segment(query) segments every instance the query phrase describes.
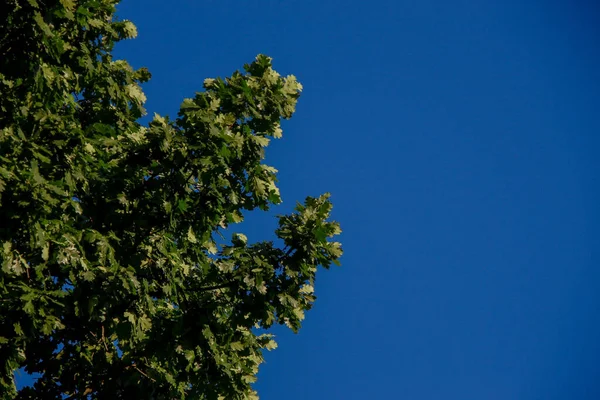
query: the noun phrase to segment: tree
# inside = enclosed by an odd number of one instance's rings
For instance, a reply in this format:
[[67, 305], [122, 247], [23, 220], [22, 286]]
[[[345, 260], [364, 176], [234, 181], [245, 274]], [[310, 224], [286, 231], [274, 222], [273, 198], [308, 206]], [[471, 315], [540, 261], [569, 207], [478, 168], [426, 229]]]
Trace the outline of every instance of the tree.
[[[339, 225], [329, 220], [331, 205], [327, 195], [306, 199], [291, 215], [280, 216], [276, 243], [267, 241], [250, 244], [242, 233], [233, 234], [229, 243], [216, 238], [243, 220], [243, 211], [264, 210], [281, 202], [274, 168], [261, 163], [270, 138], [281, 138], [280, 119], [291, 118], [302, 87], [293, 76], [282, 77], [272, 69], [271, 59], [263, 55], [226, 79], [205, 79], [204, 90], [183, 102], [176, 120], [156, 115], [147, 127], [140, 124], [145, 97], [139, 85], [151, 79], [147, 69], [133, 70], [126, 61], [113, 59], [111, 52], [116, 41], [137, 35], [133, 23], [114, 17], [116, 0], [7, 0], [0, 6], [4, 21], [0, 33], [0, 366], [0, 393], [4, 398], [43, 399], [246, 399], [257, 398], [251, 387], [264, 350], [276, 347], [272, 335], [264, 332], [274, 324], [285, 324], [296, 332], [315, 299], [313, 287], [317, 267], [337, 264], [342, 253], [340, 244], [329, 239], [340, 232]], [[20, 368], [42, 375], [33, 386], [16, 390], [13, 373]]]

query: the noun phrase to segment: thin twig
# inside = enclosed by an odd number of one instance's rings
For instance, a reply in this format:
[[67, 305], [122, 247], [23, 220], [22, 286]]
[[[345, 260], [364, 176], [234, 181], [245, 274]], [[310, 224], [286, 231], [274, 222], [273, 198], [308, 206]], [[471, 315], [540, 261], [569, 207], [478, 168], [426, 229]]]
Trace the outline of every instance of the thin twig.
[[136, 366], [136, 364], [131, 365], [141, 374], [152, 381], [152, 382], [156, 382], [155, 379], [152, 378], [145, 373]]
[[102, 340], [105, 348], [108, 353], [109, 350], [106, 342], [105, 335], [105, 330], [103, 324], [101, 328], [102, 332]]

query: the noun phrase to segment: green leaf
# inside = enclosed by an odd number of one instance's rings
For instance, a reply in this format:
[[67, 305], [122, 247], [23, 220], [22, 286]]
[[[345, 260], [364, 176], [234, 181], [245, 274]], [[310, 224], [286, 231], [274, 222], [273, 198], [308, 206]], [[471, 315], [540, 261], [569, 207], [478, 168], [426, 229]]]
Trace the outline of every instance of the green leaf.
[[134, 100], [139, 104], [144, 104], [146, 101], [146, 97], [139, 86], [136, 84], [130, 84], [125, 87], [125, 92], [128, 94], [130, 98]]
[[230, 343], [231, 348], [236, 351], [240, 351], [245, 349], [245, 347], [242, 343], [235, 341], [237, 342], [234, 342]]
[[262, 147], [267, 147], [270, 141], [271, 140], [267, 137], [263, 136], [254, 135], [250, 137], [252, 138], [252, 140]]
[[248, 240], [246, 236], [247, 235], [245, 235], [241, 233], [236, 233], [233, 235], [233, 239], [234, 243], [239, 243], [240, 245], [244, 245], [246, 244]]
[[34, 315], [35, 313], [35, 306], [34, 306], [32, 301], [26, 301], [23, 308], [24, 312], [30, 315]]
[[206, 248], [209, 254], [216, 254], [218, 250], [215, 244], [211, 239], [203, 244], [204, 248]]
[[268, 351], [276, 349], [278, 347], [276, 342], [273, 340], [269, 340], [265, 346], [265, 349], [270, 350]]
[[88, 301], [88, 314], [91, 315], [92, 315], [94, 310], [98, 304], [99, 300], [100, 299], [96, 296], [92, 296]]
[[191, 242], [193, 243], [197, 243], [197, 239], [191, 227], [189, 227], [187, 234], [187, 239]]
[[39, 12], [35, 12], [33, 18], [38, 26], [46, 36], [53, 36], [53, 33], [48, 25], [44, 20], [42, 16]]
[[15, 322], [13, 325], [14, 330], [15, 334], [19, 336], [23, 336], [24, 334], [23, 329], [22, 331], [21, 325], [19, 322]]
[[184, 354], [185, 354], [185, 357], [188, 362], [191, 363], [193, 362], [195, 358], [195, 354], [194, 351], [190, 350], [186, 350]]
[[49, 243], [47, 243], [43, 246], [42, 251], [42, 258], [44, 261], [48, 261], [49, 257]]
[[70, 11], [74, 11], [75, 7], [75, 3], [74, 0], [60, 0], [60, 2], [66, 9]]
[[128, 38], [133, 38], [137, 37], [137, 29], [134, 24], [130, 21], [123, 21], [124, 25], [123, 28], [126, 34], [127, 39]]

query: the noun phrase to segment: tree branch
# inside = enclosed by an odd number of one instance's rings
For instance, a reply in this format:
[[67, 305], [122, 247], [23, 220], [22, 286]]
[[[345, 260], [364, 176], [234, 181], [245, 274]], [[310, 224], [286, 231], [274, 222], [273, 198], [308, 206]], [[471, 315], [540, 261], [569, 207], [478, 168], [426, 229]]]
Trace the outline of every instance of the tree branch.
[[217, 285], [202, 287], [198, 289], [202, 291], [207, 291], [221, 289], [230, 287], [236, 281], [231, 281], [229, 282]]

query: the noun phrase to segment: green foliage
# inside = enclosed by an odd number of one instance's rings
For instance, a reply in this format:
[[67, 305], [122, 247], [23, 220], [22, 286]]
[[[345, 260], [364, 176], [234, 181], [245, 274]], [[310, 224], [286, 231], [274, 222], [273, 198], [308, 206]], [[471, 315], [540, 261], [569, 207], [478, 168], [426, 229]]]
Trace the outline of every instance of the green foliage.
[[[291, 117], [302, 87], [293, 76], [282, 77], [272, 69], [270, 58], [262, 55], [227, 79], [205, 79], [203, 91], [184, 101], [176, 120], [156, 115], [147, 128], [138, 123], [146, 99], [139, 85], [151, 78], [147, 69], [133, 70], [126, 61], [112, 59], [113, 43], [136, 35], [134, 24], [114, 18], [116, 0], [8, 0], [1, 6], [4, 24], [0, 33], [0, 341], [0, 394], [5, 398], [32, 399], [94, 398], [101, 399], [256, 399], [252, 386], [264, 351], [276, 348], [272, 335], [258, 333], [276, 324], [285, 324], [296, 332], [315, 299], [313, 286], [317, 267], [337, 263], [342, 253], [340, 244], [329, 239], [341, 232], [337, 223], [328, 221], [331, 205], [327, 195], [307, 199], [292, 215], [278, 217], [281, 248], [270, 242], [250, 243], [242, 233], [234, 234], [229, 245], [218, 245], [214, 237], [231, 224], [242, 222], [244, 210], [265, 210], [281, 201], [275, 169], [262, 163], [269, 139], [281, 137], [280, 119]], [[34, 386], [16, 391], [13, 372], [22, 366], [30, 373], [42, 373]]]

